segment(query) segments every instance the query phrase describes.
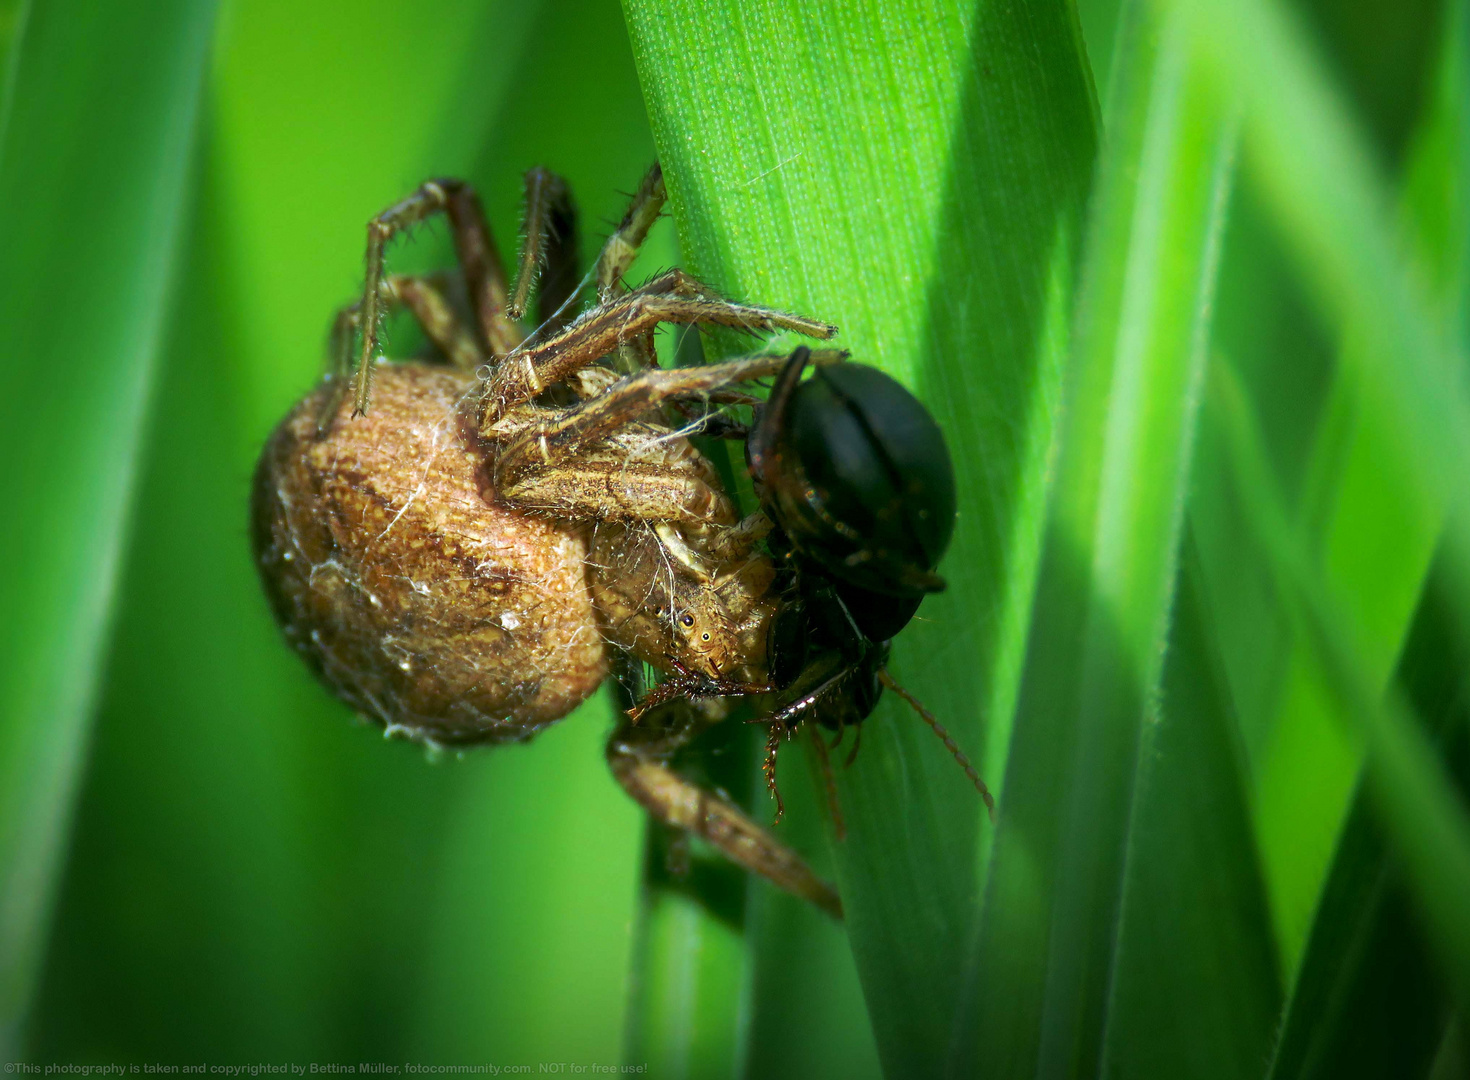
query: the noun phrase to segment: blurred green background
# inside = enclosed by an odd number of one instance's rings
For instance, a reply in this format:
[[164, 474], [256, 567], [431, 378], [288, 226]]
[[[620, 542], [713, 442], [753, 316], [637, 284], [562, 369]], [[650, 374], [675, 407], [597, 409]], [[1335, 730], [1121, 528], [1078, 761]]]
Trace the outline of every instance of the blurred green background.
[[[636, 1065], [655, 1076], [1466, 1076], [1470, 965], [1469, 489], [1470, 25], [1463, 0], [981, 0], [444, 2], [425, 12], [387, 1], [169, 0], [149, 6], [0, 0], [0, 460], [9, 464], [0, 532], [0, 1061]], [[843, 889], [844, 927], [753, 881], [712, 911], [664, 872], [660, 844], [603, 764], [611, 705], [597, 699], [528, 746], [435, 758], [353, 720], [283, 648], [253, 577], [245, 529], [254, 456], [274, 423], [318, 378], [330, 314], [359, 288], [365, 221], [430, 175], [470, 177], [507, 252], [517, 240], [521, 172], [544, 163], [571, 180], [588, 260], [655, 157], [667, 171], [671, 210], [634, 274], [680, 263], [732, 295], [830, 318], [858, 357], [900, 376], [931, 404], [955, 451], [962, 507], [949, 581], [895, 645], [893, 670], [943, 719], [1002, 799], [994, 827], [939, 741], [891, 699], [865, 725], [862, 755], [837, 781], [849, 836], [839, 842], [803, 754], [783, 754], [784, 835]], [[768, 813], [751, 754], [733, 744], [690, 759]], [[424, 270], [451, 258], [442, 225], [397, 244], [391, 266]]]

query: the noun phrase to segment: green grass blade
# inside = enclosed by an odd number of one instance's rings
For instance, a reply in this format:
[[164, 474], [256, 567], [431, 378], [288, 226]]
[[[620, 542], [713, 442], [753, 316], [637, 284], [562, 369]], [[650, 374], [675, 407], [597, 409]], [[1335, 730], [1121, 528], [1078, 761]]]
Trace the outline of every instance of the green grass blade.
[[698, 876], [681, 882], [672, 881], [666, 867], [668, 833], [662, 827], [651, 824], [638, 933], [635, 943], [628, 1024], [623, 1055], [626, 1064], [646, 1067], [651, 1075], [680, 1080], [718, 1080], [737, 1076], [742, 1038], [740, 1004], [745, 955], [742, 883], [721, 872], [721, 892], [737, 901], [723, 919], [710, 911], [708, 891], [695, 892], [689, 885], [701, 883]]
[[1274, 1036], [1282, 997], [1269, 914], [1244, 781], [1244, 762], [1196, 549], [1186, 533], [1157, 720], [1142, 749], [1153, 761], [1141, 772], [1135, 805], [1108, 1020], [1105, 1074], [1124, 1076], [1259, 1077]]
[[0, 1046], [10, 1058], [48, 926], [55, 874], [66, 837], [102, 657], [146, 410], [183, 215], [213, 3], [170, 3], [145, 9], [35, 3], [13, 54], [0, 159], [0, 232], [7, 238], [0, 266], [0, 356], [5, 357], [7, 390], [0, 402], [0, 453], [9, 468], [12, 517], [0, 536], [0, 742]]
[[18, 70], [16, 62], [19, 51], [18, 45], [24, 36], [24, 25], [31, 6], [28, 0], [0, 0], [0, 144], [4, 143], [15, 96], [14, 74]]
[[[763, 886], [752, 886], [746, 902], [746, 925], [749, 944], [747, 1006], [750, 1018], [745, 1033], [742, 1076], [751, 1080], [877, 1080], [883, 1073], [844, 927], [807, 903]], [[824, 796], [820, 784], [781, 783], [787, 813], [778, 831], [799, 850], [814, 852], [813, 869], [832, 881], [833, 867], [823, 839]], [[770, 800], [763, 783], [757, 784], [755, 799], [758, 816], [769, 812]]]
[[[1445, 334], [1433, 302], [1402, 260], [1386, 210], [1391, 203], [1365, 144], [1296, 24], [1275, 4], [1259, 0], [1190, 0], [1179, 5], [1222, 87], [1245, 95], [1247, 155], [1266, 190], [1279, 225], [1327, 315], [1360, 346], [1343, 352], [1367, 394], [1384, 401], [1389, 420], [1382, 428], [1413, 471], [1395, 481], [1418, 490], [1430, 506], [1464, 498], [1463, 477], [1470, 466], [1470, 410], [1463, 390], [1464, 338]], [[1306, 623], [1343, 710], [1368, 740], [1377, 804], [1404, 859], [1435, 938], [1455, 972], [1470, 970], [1470, 824], [1433, 752], [1394, 694], [1381, 708], [1377, 703], [1371, 638], [1297, 545], [1277, 507], [1266, 511], [1261, 492], [1253, 489], [1263, 526], [1310, 617]], [[1470, 532], [1460, 509], [1447, 537], [1453, 580], [1463, 582], [1470, 559]], [[1264, 464], [1249, 481], [1271, 484]], [[1470, 607], [1461, 602], [1454, 607], [1463, 618]]]
[[[959, 470], [961, 519], [955, 547], [942, 569], [951, 585], [895, 643], [895, 672], [938, 714], [993, 780], [1004, 757], [1034, 580], [1045, 472], [1063, 348], [1077, 226], [1090, 175], [1095, 141], [1092, 98], [1070, 5], [1049, 2], [1018, 8], [946, 8], [915, 2], [836, 8], [784, 2], [761, 5], [627, 0], [625, 11], [689, 269], [733, 295], [809, 312], [842, 326], [841, 344], [916, 386], [946, 430]], [[978, 884], [977, 855], [990, 836], [980, 804], [940, 745], [901, 705], [889, 700], [865, 727], [862, 755], [838, 781], [849, 834], [835, 856], [857, 964], [885, 1068], [892, 1075], [935, 1074], [943, 1061]]]
[[[341, 6], [250, 2], [233, 5], [219, 41], [207, 204], [192, 242], [185, 315], [171, 345], [141, 518], [147, 527], [129, 563], [118, 643], [37, 1026], [35, 1056], [47, 1060], [261, 1060], [478, 1062], [618, 1061], [642, 818], [606, 770], [607, 703], [600, 699], [528, 745], [432, 760], [359, 724], [310, 677], [272, 625], [250, 558], [245, 522], [251, 469], [267, 430], [319, 376], [327, 320], [360, 287], [365, 221], [428, 175], [467, 174], [480, 186], [502, 245], [514, 244], [522, 169], [541, 161], [569, 174], [584, 214], [584, 255], [597, 250], [601, 221], [616, 216], [654, 152], [629, 54], [609, 47], [623, 30], [616, 5], [546, 17], [550, 5], [441, 3], [432, 17], [393, 1]], [[425, 229], [393, 251], [394, 265], [447, 265], [442, 229]]]
[[[1373, 805], [1408, 878], [1445, 975], [1461, 1004], [1470, 1000], [1470, 819], [1434, 746], [1412, 714], [1399, 689], [1390, 688], [1386, 696], [1373, 684], [1362, 638], [1352, 614], [1306, 555], [1299, 533], [1292, 528], [1261, 448], [1260, 436], [1237, 379], [1225, 364], [1213, 367], [1210, 406], [1218, 411], [1242, 492], [1247, 495], [1250, 523], [1271, 552], [1282, 594], [1295, 604], [1345, 721], [1354, 725], [1368, 744], [1367, 775]], [[1451, 559], [1447, 572], [1456, 592], [1466, 587], [1454, 577], [1458, 567]], [[1464, 615], [1458, 602], [1450, 608], [1460, 620]]]
[[[1176, 5], [1188, 18], [1202, 55], [1224, 94], [1241, 94], [1245, 102], [1245, 148], [1277, 220], [1323, 310], [1358, 345], [1342, 354], [1362, 381], [1363, 393], [1383, 399], [1397, 449], [1412, 466], [1413, 475], [1398, 478], [1435, 506], [1462, 492], [1459, 479], [1470, 464], [1470, 410], [1458, 374], [1464, 370], [1462, 341], [1449, 339], [1424, 288], [1407, 269], [1385, 208], [1392, 204], [1371, 155], [1296, 23], [1270, 0], [1182, 0]], [[1463, 527], [1451, 531], [1457, 559], [1470, 564]]]
[[1202, 88], [1178, 24], [1155, 28], [1145, 11], [1134, 8], [1114, 61], [1120, 77], [1109, 103], [1108, 138], [1094, 195], [1073, 359], [1067, 377], [1065, 425], [996, 852], [978, 948], [970, 964], [973, 997], [963, 1023], [957, 1075], [1090, 1075], [1100, 1064], [1117, 941], [1115, 935], [1138, 777], [1152, 765], [1153, 725], [1145, 724], [1158, 696], [1225, 195], [1230, 175], [1232, 136]]
[[[1414, 470], [1395, 431], [1391, 406], [1378, 395], [1366, 394], [1358, 373], [1364, 363], [1350, 353], [1365, 347], [1360, 334], [1348, 326], [1338, 348], [1348, 352], [1334, 374], [1317, 429], [1296, 513], [1325, 569], [1363, 627], [1372, 682], [1385, 687], [1405, 637], [1443, 522], [1443, 505], [1416, 485], [1398, 482]], [[1257, 815], [1273, 881], [1278, 920], [1290, 965], [1295, 965], [1361, 763], [1362, 742], [1341, 726], [1309, 646], [1300, 641], [1295, 647], [1276, 646], [1287, 659], [1281, 697], [1262, 762]], [[1457, 83], [1462, 34], [1446, 25], [1441, 78], [1431, 80], [1426, 115], [1411, 143], [1399, 205], [1404, 243], [1437, 315], [1445, 310], [1445, 298], [1464, 296], [1460, 269], [1448, 255], [1463, 246], [1464, 187], [1455, 158], [1466, 127], [1464, 93]], [[1287, 369], [1298, 362], [1296, 354], [1284, 353], [1273, 359]], [[1257, 383], [1256, 409], [1264, 398]]]
[[[1423, 936], [1410, 896], [1365, 788], [1360, 788], [1348, 817], [1319, 906], [1269, 1075], [1275, 1080], [1332, 1080], [1352, 1076], [1426, 1076], [1445, 1033], [1450, 1003]], [[1396, 677], [1431, 738], [1442, 748], [1458, 744], [1456, 783], [1463, 794], [1470, 787], [1465, 746], [1470, 730], [1463, 689], [1470, 645], [1457, 635], [1452, 589], [1441, 572], [1431, 572]]]

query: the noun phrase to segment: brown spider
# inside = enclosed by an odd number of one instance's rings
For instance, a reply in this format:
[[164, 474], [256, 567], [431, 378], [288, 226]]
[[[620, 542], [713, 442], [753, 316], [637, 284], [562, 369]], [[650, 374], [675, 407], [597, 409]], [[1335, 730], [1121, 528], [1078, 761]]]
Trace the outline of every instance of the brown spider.
[[[780, 372], [786, 357], [765, 355], [684, 369], [659, 369], [650, 336], [660, 322], [790, 331], [826, 339], [836, 328], [796, 315], [728, 301], [676, 269], [630, 291], [621, 282], [666, 199], [658, 166], [647, 175], [594, 268], [598, 303], [570, 322], [565, 315], [581, 291], [575, 256], [575, 215], [565, 182], [540, 168], [526, 177], [526, 232], [514, 294], [473, 190], [462, 181], [432, 180], [369, 223], [364, 298], [339, 314], [333, 329], [336, 372], [287, 416], [263, 449], [253, 491], [253, 542], [265, 588], [287, 640], [338, 696], [388, 731], [432, 744], [489, 744], [526, 740], [590, 697], [621, 655], [712, 686], [762, 687], [766, 680], [766, 636], [777, 607], [772, 560], [756, 546], [771, 524], [760, 513], [742, 521], [712, 466], [665, 417], [665, 407], [708, 413], [711, 405], [752, 401], [733, 388]], [[627, 792], [659, 820], [703, 836], [738, 864], [841, 917], [835, 890], [729, 801], [676, 775], [667, 761], [716, 715], [675, 699], [635, 721], [624, 717], [607, 743], [610, 769]], [[456, 300], [457, 278], [384, 276], [384, 248], [394, 235], [440, 211], [449, 218], [466, 300]], [[399, 305], [410, 310], [445, 363], [376, 364], [379, 321], [386, 307]], [[529, 334], [521, 324], [533, 278], [542, 264], [538, 328]], [[358, 327], [363, 339], [351, 388], [346, 369]]]

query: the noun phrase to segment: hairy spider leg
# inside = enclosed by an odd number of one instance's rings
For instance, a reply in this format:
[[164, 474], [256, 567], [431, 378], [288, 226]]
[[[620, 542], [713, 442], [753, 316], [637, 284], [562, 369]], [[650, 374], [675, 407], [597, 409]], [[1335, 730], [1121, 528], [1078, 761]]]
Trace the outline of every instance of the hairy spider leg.
[[497, 488], [510, 484], [531, 468], [555, 467], [626, 426], [669, 398], [715, 394], [733, 385], [771, 376], [786, 362], [780, 355], [756, 355], [693, 368], [649, 369], [619, 379], [593, 399], [562, 410], [540, 410], [545, 416], [508, 442], [498, 457], [496, 472]]
[[664, 762], [693, 735], [686, 725], [672, 732], [657, 725], [635, 726], [626, 719], [615, 731], [606, 748], [611, 771], [628, 794], [658, 820], [704, 838], [738, 865], [763, 877], [784, 890], [813, 903], [839, 920], [843, 917], [842, 902], [833, 887], [815, 875], [795, 852], [775, 839], [730, 802], [676, 775]]
[[[476, 370], [486, 359], [479, 344], [457, 315], [445, 294], [446, 278], [442, 271], [427, 275], [389, 275], [379, 289], [380, 310], [386, 313], [398, 307], [406, 308], [420, 325], [426, 336], [454, 367], [469, 372]], [[318, 430], [325, 435], [346, 391], [354, 336], [361, 322], [361, 300], [340, 308], [334, 318], [328, 346], [328, 368], [333, 384], [331, 392], [323, 397], [318, 416]]]
[[[666, 201], [666, 193], [661, 166], [656, 162], [642, 179], [623, 217], [602, 248], [594, 273], [598, 302], [604, 305], [627, 292], [624, 278], [658, 218]], [[619, 344], [612, 362], [613, 369], [625, 374], [658, 366], [652, 329], [645, 333]]]
[[590, 310], [565, 330], [545, 341], [516, 350], [499, 363], [486, 386], [480, 403], [479, 428], [487, 438], [495, 438], [494, 426], [509, 409], [529, 401], [547, 387], [556, 384], [615, 350], [618, 345], [649, 331], [662, 322], [720, 325], [747, 331], [789, 330], [809, 337], [830, 338], [837, 330], [831, 325], [789, 313], [723, 300], [684, 272], [676, 269], [613, 301]]
[[708, 677], [679, 668], [678, 673], [655, 684], [626, 713], [631, 722], [636, 723], [655, 709], [672, 701], [759, 695], [773, 692], [775, 687], [767, 683], [754, 683]]
[[382, 304], [381, 286], [384, 276], [384, 254], [387, 243], [402, 231], [440, 212], [447, 214], [457, 254], [476, 319], [481, 347], [497, 358], [513, 350], [522, 340], [521, 330], [507, 313], [508, 289], [504, 266], [473, 187], [464, 181], [446, 178], [427, 181], [408, 197], [379, 213], [367, 226], [366, 272], [361, 310], [362, 342], [356, 378], [354, 415], [364, 415], [370, 402], [372, 365], [378, 342]]
[[658, 218], [666, 201], [666, 190], [660, 165], [655, 163], [641, 181], [624, 216], [616, 229], [608, 238], [599, 256], [595, 277], [599, 302], [606, 302], [625, 292], [622, 281]]
[[[684, 439], [670, 440], [667, 433], [638, 421], [666, 398], [716, 392], [730, 385], [769, 377], [786, 362], [782, 356], [756, 356], [693, 368], [648, 369], [619, 380], [594, 398], [563, 410], [536, 410], [536, 419], [518, 430], [496, 457], [492, 482], [500, 499], [527, 509], [554, 507], [558, 513], [601, 519], [632, 519], [735, 526], [735, 507], [708, 469], [670, 467], [674, 458], [700, 462]], [[752, 523], [730, 541], [735, 552], [754, 543], [759, 527]], [[524, 407], [514, 415], [519, 426], [528, 410]]]
[[577, 216], [569, 185], [561, 176], [543, 167], [534, 167], [525, 174], [523, 230], [515, 288], [507, 307], [511, 318], [521, 320], [526, 311], [532, 286], [540, 275], [537, 309], [538, 323], [554, 331], [572, 319], [569, 302], [579, 287], [579, 261], [577, 249]]

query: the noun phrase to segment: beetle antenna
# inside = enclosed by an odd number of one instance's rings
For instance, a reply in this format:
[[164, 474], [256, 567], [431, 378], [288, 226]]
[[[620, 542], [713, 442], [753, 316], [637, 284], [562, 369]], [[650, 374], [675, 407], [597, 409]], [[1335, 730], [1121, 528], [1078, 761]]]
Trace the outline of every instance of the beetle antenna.
[[813, 742], [816, 747], [829, 808], [833, 821], [835, 835], [839, 842], [845, 840], [846, 835], [845, 822], [841, 809], [827, 745], [828, 744], [814, 725], [811, 729]]
[[777, 809], [772, 825], [779, 824], [784, 814], [784, 804], [779, 791], [776, 776], [777, 758], [782, 732], [782, 725], [772, 724], [768, 729], [765, 758], [762, 767], [768, 790], [775, 800]]
[[993, 797], [982, 779], [943, 725], [912, 695], [899, 684], [885, 668], [879, 672], [879, 678], [883, 685], [894, 691], [916, 712], [941, 740], [974, 784], [985, 804], [992, 823], [995, 819], [995, 806]]
[[834, 750], [840, 746], [845, 736], [847, 725], [844, 718], [840, 717], [837, 720], [837, 731], [836, 736], [832, 743], [829, 745], [829, 749]]
[[857, 724], [854, 743], [844, 762], [844, 768], [850, 768], [856, 760], [861, 743], [863, 727], [862, 724]]

